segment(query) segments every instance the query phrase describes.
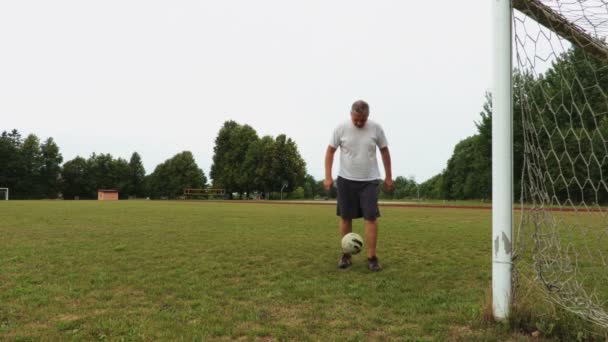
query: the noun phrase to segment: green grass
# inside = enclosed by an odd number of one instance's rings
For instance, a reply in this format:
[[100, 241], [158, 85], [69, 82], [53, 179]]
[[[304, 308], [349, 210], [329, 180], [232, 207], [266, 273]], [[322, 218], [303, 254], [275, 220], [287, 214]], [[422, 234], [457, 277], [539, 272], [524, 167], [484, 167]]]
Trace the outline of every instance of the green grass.
[[[379, 257], [385, 271], [371, 274], [366, 268], [364, 256], [355, 256], [353, 268], [338, 271], [339, 239], [334, 206], [148, 201], [99, 202], [95, 201], [0, 201], [0, 340], [312, 340], [316, 341], [413, 340], [527, 340], [526, 336], [512, 333], [498, 326], [480, 324], [486, 294], [491, 282], [491, 212], [487, 210], [383, 207], [380, 224]], [[362, 233], [361, 220], [355, 222], [355, 231]]]
[[[491, 201], [471, 200], [425, 200], [423, 199], [419, 200], [414, 198], [415, 199], [379, 199], [380, 202], [385, 202], [389, 203], [394, 202], [405, 202], [409, 204], [416, 205], [416, 204], [420, 205], [445, 206], [449, 206], [484, 207], [491, 207], [492, 204]], [[516, 202], [515, 207], [519, 206]]]

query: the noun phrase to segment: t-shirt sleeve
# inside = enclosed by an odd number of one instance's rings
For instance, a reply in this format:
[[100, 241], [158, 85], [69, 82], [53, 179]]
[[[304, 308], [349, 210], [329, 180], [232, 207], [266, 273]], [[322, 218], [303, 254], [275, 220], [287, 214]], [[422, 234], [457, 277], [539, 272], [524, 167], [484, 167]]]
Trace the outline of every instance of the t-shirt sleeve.
[[387, 141], [385, 133], [383, 129], [379, 124], [377, 127], [377, 146], [381, 149], [388, 146], [388, 141]]
[[334, 129], [332, 136], [330, 140], [329, 145], [337, 149], [340, 145], [340, 136], [341, 136], [339, 127], [338, 127]]

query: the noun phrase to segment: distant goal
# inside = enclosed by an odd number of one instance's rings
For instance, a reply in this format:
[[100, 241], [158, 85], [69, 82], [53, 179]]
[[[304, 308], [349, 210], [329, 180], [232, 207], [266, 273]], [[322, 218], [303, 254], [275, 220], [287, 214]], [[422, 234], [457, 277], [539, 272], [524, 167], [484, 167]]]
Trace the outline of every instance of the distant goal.
[[225, 195], [225, 189], [217, 188], [193, 188], [189, 189], [184, 189], [183, 198], [186, 199], [215, 199], [219, 198], [223, 199]]
[[9, 198], [9, 188], [0, 188], [0, 200], [8, 200]]

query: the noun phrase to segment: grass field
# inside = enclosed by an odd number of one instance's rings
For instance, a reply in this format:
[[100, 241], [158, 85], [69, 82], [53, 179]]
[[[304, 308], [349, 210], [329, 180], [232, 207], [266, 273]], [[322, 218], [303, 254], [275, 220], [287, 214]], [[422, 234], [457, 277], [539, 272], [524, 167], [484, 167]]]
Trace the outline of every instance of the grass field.
[[[95, 201], [0, 201], [0, 340], [307, 340], [324, 341], [347, 340], [513, 340], [528, 339], [495, 326], [480, 325], [485, 295], [491, 283], [491, 212], [487, 210], [385, 207], [381, 209], [379, 257], [385, 271], [371, 274], [366, 268], [364, 256], [356, 256], [351, 269], [339, 270], [336, 266], [340, 251], [335, 208], [331, 206], [152, 201], [99, 202]], [[355, 231], [362, 233], [362, 222], [356, 220]]]

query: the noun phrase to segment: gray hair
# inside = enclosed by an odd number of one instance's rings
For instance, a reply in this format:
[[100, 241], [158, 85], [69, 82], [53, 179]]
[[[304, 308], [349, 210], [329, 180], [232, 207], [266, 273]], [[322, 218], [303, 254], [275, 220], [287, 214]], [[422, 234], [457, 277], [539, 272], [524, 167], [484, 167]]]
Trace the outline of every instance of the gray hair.
[[355, 101], [352, 105], [351, 112], [354, 113], [365, 114], [369, 114], [369, 104], [362, 100], [357, 100], [359, 101]]

